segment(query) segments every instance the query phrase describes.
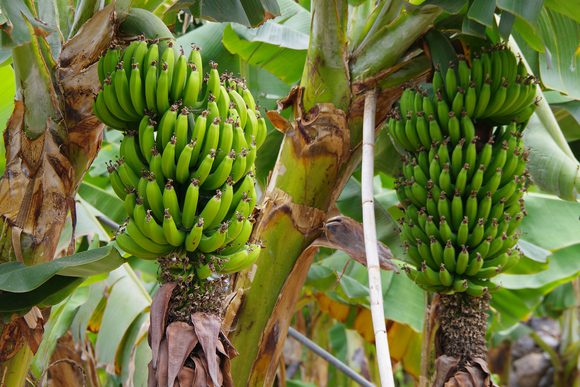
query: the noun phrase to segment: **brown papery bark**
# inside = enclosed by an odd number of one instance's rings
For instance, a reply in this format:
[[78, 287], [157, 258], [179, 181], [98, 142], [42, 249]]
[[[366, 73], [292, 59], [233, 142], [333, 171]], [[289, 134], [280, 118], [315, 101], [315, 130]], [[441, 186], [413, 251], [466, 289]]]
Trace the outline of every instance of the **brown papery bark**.
[[[100, 148], [104, 127], [93, 114], [92, 108], [94, 99], [99, 87], [96, 64], [101, 54], [110, 44], [114, 36], [115, 13], [112, 4], [99, 12], [81, 28], [78, 34], [65, 44], [57, 61], [49, 57], [47, 51], [42, 51], [38, 48], [47, 42], [40, 32], [32, 36], [31, 52], [27, 53], [28, 46], [15, 48], [15, 68], [21, 65], [31, 72], [27, 74], [20, 70], [18, 98], [4, 134], [7, 161], [4, 175], [0, 180], [0, 263], [18, 261], [29, 265], [52, 261], [60, 236], [69, 215], [75, 223], [75, 197], [78, 187]], [[35, 332], [42, 331], [42, 318], [36, 312], [28, 314], [26, 319], [15, 317], [11, 322], [0, 327], [0, 331], [10, 331], [14, 325], [20, 327], [19, 334], [4, 336], [0, 340], [0, 348], [22, 348], [25, 344], [35, 352], [40, 338]], [[32, 133], [30, 129], [35, 113], [40, 110], [48, 112], [44, 130], [37, 128]], [[35, 106], [24, 98], [38, 91], [49, 96], [43, 107]], [[16, 353], [2, 353], [0, 362], [4, 362]], [[33, 73], [39, 69], [45, 73], [44, 82]]]

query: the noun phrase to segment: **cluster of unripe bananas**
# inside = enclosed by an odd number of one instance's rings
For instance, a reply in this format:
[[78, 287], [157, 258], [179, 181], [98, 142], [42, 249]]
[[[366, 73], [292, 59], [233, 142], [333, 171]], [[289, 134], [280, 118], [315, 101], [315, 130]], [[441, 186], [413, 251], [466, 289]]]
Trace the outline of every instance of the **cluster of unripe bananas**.
[[479, 56], [472, 55], [471, 67], [462, 56], [458, 57], [457, 71], [452, 65], [443, 77], [437, 69], [434, 74], [432, 95], [420, 89], [405, 89], [399, 102], [399, 107], [393, 111], [388, 121], [390, 135], [403, 154], [402, 176], [396, 181], [396, 190], [404, 210], [404, 216], [400, 221], [402, 242], [412, 266], [404, 267], [409, 276], [424, 289], [440, 293], [455, 293], [464, 292], [476, 298], [497, 287], [489, 280], [519, 262], [521, 253], [516, 246], [519, 236], [517, 229], [526, 213], [522, 196], [526, 189], [526, 161], [528, 153], [524, 146], [521, 134], [534, 108], [536, 80], [528, 75], [523, 64], [518, 62], [512, 52], [503, 47], [495, 47]]
[[194, 46], [188, 57], [174, 48], [172, 41], [146, 41], [141, 37], [124, 48], [113, 47], [99, 60], [98, 69], [102, 87], [95, 100], [94, 111], [98, 118], [109, 127], [125, 131], [120, 148], [120, 159], [108, 165], [112, 187], [125, 204], [129, 219], [116, 237], [116, 244], [130, 254], [145, 259], [157, 259], [176, 253], [189, 256], [190, 267], [198, 277], [206, 278], [213, 273], [225, 274], [243, 270], [254, 262], [260, 252], [260, 243], [249, 243], [253, 225], [252, 213], [257, 200], [253, 175], [256, 152], [266, 138], [266, 123], [258, 111], [254, 98], [243, 82], [229, 74], [219, 74], [214, 62], [204, 78], [200, 50]]

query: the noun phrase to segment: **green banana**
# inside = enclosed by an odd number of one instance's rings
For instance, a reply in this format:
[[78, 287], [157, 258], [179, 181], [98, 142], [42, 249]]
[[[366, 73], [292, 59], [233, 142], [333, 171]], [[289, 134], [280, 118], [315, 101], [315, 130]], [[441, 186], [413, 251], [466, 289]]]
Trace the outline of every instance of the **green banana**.
[[138, 137], [137, 133], [133, 131], [128, 131], [125, 135], [121, 143], [120, 150], [120, 154], [124, 160], [136, 174], [140, 174], [142, 170], [146, 170], [147, 167], [144, 161], [143, 162], [144, 158], [141, 154], [140, 146], [138, 142]]
[[123, 62], [119, 62], [119, 63], [113, 77], [113, 81], [115, 93], [116, 96], [121, 108], [129, 115], [130, 115], [133, 121], [138, 120], [142, 117], [135, 109], [132, 102], [132, 98], [126, 71], [125, 71], [123, 66]]
[[164, 149], [174, 135], [177, 117], [178, 105], [172, 105], [171, 108], [165, 110], [159, 122], [156, 141], [157, 141], [157, 147], [160, 151]]
[[252, 223], [250, 219], [245, 219], [243, 224], [242, 229], [234, 240], [227, 244], [225, 248], [220, 251], [220, 254], [226, 255], [231, 254], [243, 247], [246, 244], [250, 237], [252, 232]]
[[215, 251], [222, 247], [225, 243], [227, 232], [228, 225], [229, 224], [225, 223], [220, 226], [218, 230], [210, 234], [211, 235], [202, 234], [201, 239], [198, 246], [199, 251], [203, 253], [210, 253]]
[[204, 219], [205, 222], [204, 227], [204, 231], [211, 226], [219, 211], [221, 203], [222, 192], [219, 190], [217, 190], [215, 195], [209, 199], [203, 209], [200, 213], [199, 216]]
[[97, 94], [97, 97], [93, 105], [93, 110], [95, 114], [100, 121], [104, 124], [112, 128], [118, 129], [122, 130], [128, 127], [129, 123], [125, 122], [125, 121], [118, 118], [111, 113], [106, 105], [105, 99], [103, 90]]
[[162, 197], [163, 207], [171, 214], [173, 219], [178, 226], [181, 225], [181, 212], [178, 198], [173, 185], [173, 181], [169, 178], [162, 193]]
[[192, 252], [196, 250], [202, 238], [204, 221], [203, 218], [199, 218], [195, 225], [191, 229], [188, 233], [185, 239], [185, 244], [184, 246], [187, 251]]
[[187, 108], [182, 108], [176, 119], [175, 126], [174, 134], [176, 138], [176, 143], [175, 150], [177, 159], [178, 161], [179, 156], [189, 141], [189, 121], [188, 116], [189, 112]]
[[197, 168], [190, 177], [198, 180], [200, 185], [202, 185], [210, 174], [212, 166], [214, 162], [215, 158], [215, 150], [212, 149], [204, 158], [201, 162]]
[[207, 155], [211, 150], [215, 150], [218, 148], [220, 136], [220, 121], [219, 117], [215, 117], [207, 129], [205, 136], [201, 153]]
[[224, 274], [229, 274], [237, 272], [246, 269], [252, 265], [257, 259], [261, 251], [261, 245], [253, 244], [239, 251], [234, 253], [227, 256], [219, 255], [220, 259], [225, 262], [219, 267], [219, 273]]
[[170, 92], [172, 102], [175, 102], [181, 99], [183, 91], [185, 86], [187, 74], [187, 61], [183, 53], [178, 56], [173, 73]]
[[163, 151], [162, 156], [161, 165], [163, 174], [165, 178], [170, 179], [175, 179], [176, 169], [175, 154], [176, 138], [177, 137], [173, 136]]
[[146, 66], [147, 71], [145, 77], [145, 100], [146, 106], [148, 111], [154, 113], [158, 113], [157, 104], [156, 105], [157, 97], [157, 82], [158, 84], [157, 75], [157, 63], [155, 60], [151, 62], [150, 61], [148, 66]]
[[182, 224], [186, 229], [190, 229], [194, 225], [196, 211], [199, 198], [199, 181], [195, 179], [192, 179], [191, 184], [188, 185], [183, 203]]
[[201, 88], [201, 79], [200, 74], [195, 64], [188, 63], [189, 70], [189, 74], [188, 74], [182, 97], [183, 103], [187, 108], [192, 109], [196, 107], [198, 102], [199, 93]]
[[134, 256], [138, 257], [142, 259], [153, 260], [158, 258], [159, 254], [152, 253], [147, 251], [143, 248], [126, 233], [123, 232], [118, 234], [115, 238], [115, 243], [124, 251]]
[[197, 163], [201, 151], [203, 146], [206, 132], [207, 118], [209, 112], [205, 109], [194, 121], [194, 117], [191, 113], [188, 117], [189, 121], [189, 127], [193, 126], [192, 139], [195, 144], [192, 154], [190, 163], [190, 167], [194, 167]]
[[140, 116], [145, 116], [146, 103], [145, 98], [143, 85], [143, 81], [141, 77], [141, 73], [139, 67], [139, 63], [132, 63], [131, 68], [129, 82], [130, 98], [134, 111]]
[[141, 247], [145, 250], [152, 253], [156, 254], [159, 256], [164, 255], [172, 251], [174, 247], [167, 244], [158, 244], [142, 233], [137, 226], [133, 219], [129, 219], [126, 226], [126, 233]]
[[164, 210], [163, 203], [162, 192], [154, 177], [150, 175], [148, 179], [146, 190], [146, 195], [149, 206], [156, 220], [160, 223], [163, 219]]
[[181, 183], [185, 183], [189, 179], [190, 173], [190, 162], [195, 144], [195, 141], [191, 141], [191, 142], [187, 144], [183, 150], [179, 153], [178, 160], [176, 166], [176, 178], [177, 182]]
[[[226, 181], [230, 175], [234, 161], [236, 157], [235, 152], [232, 150], [228, 156], [218, 165], [214, 172], [208, 175], [201, 187], [208, 190], [214, 190], [222, 186]], [[215, 164], [217, 162], [217, 158], [214, 161]]]
[[[169, 96], [170, 90], [172, 73], [170, 71], [168, 62], [163, 61], [161, 65], [161, 71], [158, 78], [157, 82], [156, 97], [156, 111], [160, 112], [164, 112], [168, 110], [170, 106]], [[164, 52], [172, 51], [168, 49]]]
[[164, 209], [163, 223], [162, 227], [163, 229], [163, 233], [169, 244], [176, 247], [180, 247], [185, 240], [185, 233], [177, 228], [177, 226], [168, 209]]

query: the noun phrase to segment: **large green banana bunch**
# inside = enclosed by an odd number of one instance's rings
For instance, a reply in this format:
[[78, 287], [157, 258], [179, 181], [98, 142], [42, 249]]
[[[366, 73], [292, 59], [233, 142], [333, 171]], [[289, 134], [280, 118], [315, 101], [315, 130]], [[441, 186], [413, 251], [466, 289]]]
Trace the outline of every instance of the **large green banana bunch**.
[[260, 251], [260, 245], [248, 243], [252, 230], [252, 214], [256, 201], [253, 173], [256, 152], [266, 138], [266, 122], [259, 114], [253, 97], [242, 81], [227, 74], [219, 75], [216, 64], [212, 63], [207, 76], [203, 77], [202, 60], [199, 49], [194, 46], [188, 58], [174, 48], [172, 41], [148, 42], [140, 38], [122, 49], [112, 48], [99, 60], [98, 69], [102, 86], [94, 105], [95, 114], [107, 125], [125, 132], [120, 148], [120, 159], [108, 166], [113, 189], [123, 201], [130, 217], [115, 241], [125, 251], [143, 259], [156, 259], [177, 252], [187, 254], [191, 269], [204, 279], [213, 272], [221, 274], [242, 270], [254, 262]]
[[496, 287], [489, 279], [513, 266], [519, 260], [521, 252], [515, 247], [519, 237], [517, 229], [525, 214], [522, 197], [526, 187], [526, 165], [527, 153], [520, 135], [534, 107], [536, 81], [525, 70], [510, 51], [502, 47], [497, 47], [473, 58], [470, 67], [463, 57], [459, 57], [457, 69], [450, 67], [444, 78], [439, 71], [435, 71], [433, 81], [434, 96], [420, 90], [407, 89], [403, 92], [398, 109], [393, 112], [388, 121], [388, 128], [395, 145], [404, 150], [402, 175], [396, 182], [396, 190], [404, 209], [404, 216], [401, 220], [401, 238], [409, 259], [415, 266], [406, 268], [410, 277], [425, 289], [441, 293], [466, 292], [473, 296], [480, 296]]

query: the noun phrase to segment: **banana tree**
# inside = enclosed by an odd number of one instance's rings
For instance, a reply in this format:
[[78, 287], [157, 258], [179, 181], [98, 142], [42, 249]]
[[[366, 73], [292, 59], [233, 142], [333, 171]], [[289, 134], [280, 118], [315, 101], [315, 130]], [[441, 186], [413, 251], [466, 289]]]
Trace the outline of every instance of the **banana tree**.
[[[56, 29], [58, 21], [56, 9], [23, 2], [3, 2], [2, 9], [5, 20], [3, 27], [3, 49], [12, 48], [11, 56], [16, 73], [18, 98], [4, 134], [6, 150], [6, 170], [0, 182], [2, 237], [2, 263], [17, 262], [32, 266], [54, 260], [59, 238], [68, 216], [75, 218], [75, 194], [84, 175], [99, 150], [103, 126], [93, 115], [91, 107], [95, 86], [95, 72], [90, 70], [103, 49], [109, 45], [113, 37], [112, 21], [115, 17], [114, 8], [110, 6], [100, 12], [77, 33], [71, 32], [71, 39], [61, 46], [60, 40], [47, 39], [48, 34]], [[37, 349], [42, 333], [43, 318], [35, 307], [25, 318], [14, 318], [2, 324], [2, 370], [9, 370], [7, 383], [22, 384], [31, 355]]]
[[[411, 7], [399, 14], [401, 3], [385, 2], [373, 7], [368, 4], [349, 8], [345, 3], [313, 1], [310, 43], [300, 87], [280, 104], [280, 109], [292, 106], [294, 115], [293, 122], [285, 121], [272, 111], [269, 116], [284, 136], [276, 164], [269, 178], [256, 233], [266, 246], [258, 261], [255, 270], [236, 278], [237, 293], [227, 310], [226, 321], [234, 330], [229, 336], [244, 355], [233, 361], [233, 371], [240, 385], [270, 384], [274, 381], [287, 328], [291, 322], [297, 295], [303, 284], [315, 252], [311, 243], [325, 232], [324, 227], [338, 195], [360, 157], [362, 93], [370, 88], [378, 88], [380, 97], [376, 121], [382, 123], [400, 91], [398, 87], [403, 81], [420, 82], [430, 78], [430, 71], [421, 61], [426, 53], [415, 46], [417, 39], [428, 31], [437, 20], [444, 25], [451, 12], [463, 15], [463, 32], [481, 38], [485, 36], [485, 26], [493, 23], [494, 6], [486, 10], [481, 4], [458, 2], [432, 3], [442, 5], [447, 13], [426, 1], [419, 9]], [[436, 382], [441, 384], [457, 375], [458, 380], [469, 374], [476, 386], [490, 384], [490, 374], [485, 363], [473, 362], [474, 366], [465, 373], [453, 365], [445, 364], [445, 355], [467, 354], [462, 360], [470, 359], [468, 340], [459, 339], [461, 349], [457, 352], [448, 346], [439, 347], [437, 368], [440, 375]], [[481, 353], [484, 340], [486, 299], [477, 299], [463, 318], [480, 321], [474, 325], [476, 352]], [[428, 35], [425, 39], [434, 63], [444, 63], [445, 49], [454, 52], [452, 45]], [[440, 323], [453, 328], [462, 318], [455, 313], [461, 306], [455, 304], [444, 306], [451, 318], [441, 316]], [[559, 178], [561, 196], [574, 199], [575, 178]], [[539, 170], [531, 167], [532, 176], [541, 187], [548, 188]], [[546, 150], [540, 143], [533, 142], [532, 160]], [[559, 154], [567, 153], [572, 165], [579, 165], [562, 141]], [[507, 20], [518, 12], [503, 5], [503, 18]], [[472, 37], [465, 39], [476, 45], [484, 42]], [[577, 167], [565, 169], [573, 175], [577, 175]], [[543, 110], [538, 115], [547, 119], [550, 113]], [[276, 294], [265, 302], [263, 294]], [[442, 336], [450, 339], [449, 331]]]
[[[238, 385], [273, 384], [284, 341], [303, 284], [316, 251], [316, 240], [331, 228], [326, 222], [335, 212], [335, 202], [360, 161], [363, 93], [374, 88], [379, 94], [376, 120], [379, 130], [393, 104], [400, 97], [402, 84], [412, 85], [429, 81], [431, 77], [431, 60], [447, 49], [433, 42], [433, 35], [424, 36], [433, 26], [467, 32], [466, 40], [479, 45], [494, 10], [477, 13], [482, 8], [463, 1], [435, 2], [417, 7], [398, 1], [328, 2], [319, 0], [311, 3], [310, 43], [300, 84], [279, 105], [280, 111], [291, 106], [293, 117], [290, 121], [277, 112], [267, 114], [283, 136], [277, 161], [268, 181], [254, 234], [265, 246], [254, 271], [235, 277], [236, 291], [226, 313], [225, 328], [232, 329], [230, 337], [241, 355], [233, 361], [232, 372]], [[3, 4], [3, 13], [13, 23], [3, 29], [16, 45], [12, 54], [19, 81], [20, 97], [5, 135], [8, 152], [7, 172], [1, 182], [3, 225], [3, 259], [35, 264], [53, 259], [57, 241], [70, 208], [79, 183], [98, 150], [102, 127], [92, 115], [92, 100], [98, 86], [94, 63], [115, 36], [114, 27], [124, 19], [123, 4], [117, 3], [117, 14], [110, 5], [90, 18], [98, 4], [79, 2], [79, 7], [69, 30], [71, 39], [60, 49], [39, 19], [55, 24], [54, 9], [45, 6]], [[542, 123], [529, 139], [538, 148], [534, 180], [544, 188], [568, 198], [573, 198], [577, 163], [557, 127], [540, 114]], [[9, 341], [5, 347], [6, 369], [17, 369], [21, 382], [30, 352], [25, 346]], [[176, 12], [190, 5], [186, 2], [177, 1], [170, 7], [162, 2], [134, 2], [164, 17], [164, 21], [175, 28], [181, 24]], [[277, 9], [269, 1], [255, 16], [241, 5], [236, 21], [246, 24], [260, 23]], [[190, 9], [192, 14], [206, 12], [205, 16], [219, 20], [228, 17], [220, 12], [219, 2], [199, 2]], [[558, 180], [548, 176], [540, 165], [545, 154], [557, 154]], [[502, 20], [517, 14], [517, 34], [527, 31], [519, 11], [502, 2]], [[30, 314], [26, 319], [14, 320], [2, 332], [31, 331]], [[26, 339], [33, 350], [40, 334], [11, 335], [21, 341]], [[395, 151], [390, 141], [383, 155], [392, 155]], [[227, 48], [234, 52], [241, 47], [231, 43]], [[226, 32], [233, 39], [236, 33], [229, 26]], [[496, 39], [496, 32], [490, 27], [489, 34]], [[141, 34], [142, 25], [131, 30]], [[30, 172], [20, 173], [22, 165]]]

